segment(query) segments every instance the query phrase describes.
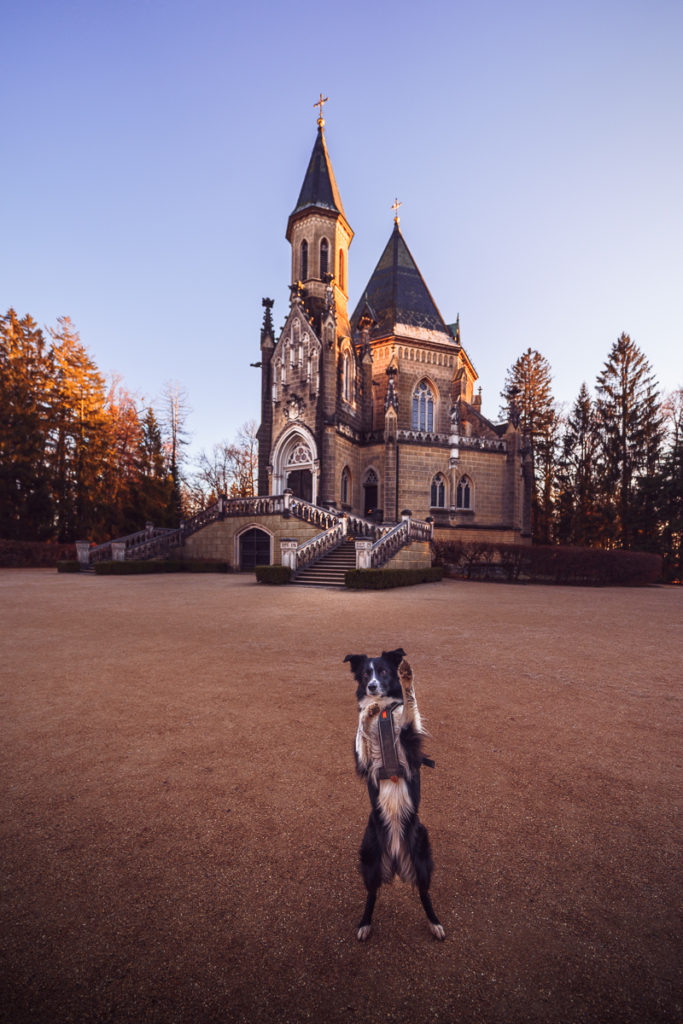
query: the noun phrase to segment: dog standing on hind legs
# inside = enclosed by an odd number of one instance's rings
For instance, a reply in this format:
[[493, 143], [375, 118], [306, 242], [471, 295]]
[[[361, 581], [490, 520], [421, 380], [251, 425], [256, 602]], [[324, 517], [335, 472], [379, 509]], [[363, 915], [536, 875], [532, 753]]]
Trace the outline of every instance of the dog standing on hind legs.
[[417, 887], [433, 936], [442, 941], [445, 933], [434, 911], [429, 893], [433, 862], [427, 830], [418, 817], [420, 797], [420, 770], [423, 764], [434, 765], [422, 752], [422, 726], [415, 696], [412, 671], [402, 648], [398, 648], [375, 658], [359, 655], [346, 655], [357, 684], [356, 695], [359, 707], [359, 719], [354, 751], [357, 771], [366, 780], [372, 809], [360, 849], [360, 869], [367, 891], [365, 910], [357, 929], [357, 938], [362, 942], [370, 936], [372, 916], [378, 891], [382, 883], [389, 884], [395, 875]]

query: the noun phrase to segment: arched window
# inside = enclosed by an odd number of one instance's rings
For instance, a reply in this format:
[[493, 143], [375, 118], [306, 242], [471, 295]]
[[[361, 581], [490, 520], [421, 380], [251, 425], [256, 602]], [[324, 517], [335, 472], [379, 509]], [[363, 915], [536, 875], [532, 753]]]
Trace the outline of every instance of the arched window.
[[421, 431], [432, 432], [434, 428], [434, 396], [426, 380], [422, 380], [417, 386], [413, 395], [412, 418], [412, 429]]
[[472, 483], [469, 477], [464, 476], [460, 478], [457, 486], [456, 501], [456, 508], [462, 510], [471, 510], [472, 506], [472, 498], [473, 490]]
[[351, 400], [350, 371], [350, 360], [348, 352], [344, 352], [342, 359], [342, 393], [344, 400], [348, 402]]
[[308, 244], [306, 240], [301, 241], [300, 254], [300, 280], [305, 281], [308, 276]]
[[327, 240], [323, 238], [320, 243], [320, 276], [321, 278], [328, 273], [329, 257], [329, 246]]
[[445, 508], [446, 502], [446, 484], [445, 479], [442, 474], [437, 474], [432, 481], [430, 499], [430, 506], [434, 508]]
[[344, 506], [350, 504], [350, 495], [351, 491], [350, 482], [350, 472], [347, 466], [345, 467], [341, 476], [341, 502]]
[[371, 515], [377, 511], [378, 501], [379, 478], [373, 469], [369, 469], [365, 475], [363, 484], [364, 510], [364, 515]]
[[344, 253], [341, 248], [339, 251], [339, 268], [338, 272], [339, 280], [339, 286], [343, 292], [345, 289], [345, 278], [344, 257]]

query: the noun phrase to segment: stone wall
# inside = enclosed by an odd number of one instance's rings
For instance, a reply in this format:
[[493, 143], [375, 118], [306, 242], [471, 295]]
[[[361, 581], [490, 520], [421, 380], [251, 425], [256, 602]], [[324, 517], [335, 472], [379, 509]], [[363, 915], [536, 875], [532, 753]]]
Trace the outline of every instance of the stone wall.
[[227, 518], [210, 524], [187, 538], [183, 551], [183, 557], [224, 561], [235, 568], [239, 568], [239, 535], [253, 527], [263, 530], [271, 537], [271, 564], [281, 564], [280, 540], [287, 538], [296, 539], [299, 544], [321, 533], [320, 528], [293, 517], [286, 518], [281, 515], [274, 515], [257, 517], [245, 515]]
[[432, 565], [432, 560], [431, 547], [429, 541], [413, 541], [408, 544], [397, 552], [382, 568], [387, 569], [416, 569], [427, 568]]

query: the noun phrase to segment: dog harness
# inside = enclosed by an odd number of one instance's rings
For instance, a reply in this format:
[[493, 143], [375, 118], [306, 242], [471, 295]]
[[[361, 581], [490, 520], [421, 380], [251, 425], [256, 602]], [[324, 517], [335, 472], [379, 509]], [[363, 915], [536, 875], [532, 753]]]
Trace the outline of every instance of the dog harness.
[[382, 759], [382, 767], [378, 769], [378, 779], [390, 779], [397, 782], [398, 778], [405, 777], [405, 771], [399, 760], [396, 745], [396, 738], [393, 719], [393, 711], [402, 706], [401, 702], [396, 702], [380, 711], [378, 722], [380, 747]]
[[[389, 779], [396, 784], [400, 778], [405, 778], [405, 771], [399, 760], [396, 744], [397, 740], [392, 713], [397, 709], [403, 707], [402, 703], [397, 701], [380, 711], [378, 719], [379, 740], [382, 759], [382, 765], [377, 772], [378, 779]], [[435, 762], [423, 754], [421, 763], [426, 766], [434, 768]]]

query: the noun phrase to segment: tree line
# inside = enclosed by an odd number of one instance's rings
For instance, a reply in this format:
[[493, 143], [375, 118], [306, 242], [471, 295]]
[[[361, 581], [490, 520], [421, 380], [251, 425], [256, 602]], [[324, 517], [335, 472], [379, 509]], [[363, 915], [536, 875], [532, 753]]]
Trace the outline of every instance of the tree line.
[[521, 426], [533, 477], [532, 510], [532, 534], [534, 542], [656, 552], [663, 555], [665, 578], [681, 580], [681, 551], [683, 532], [683, 392], [679, 389], [667, 396], [662, 396], [649, 361], [628, 334], [623, 333], [611, 347], [592, 394], [584, 382], [575, 401], [566, 413], [558, 407], [552, 393], [552, 372], [548, 360], [531, 347], [508, 369], [501, 397], [505, 403], [503, 412]]
[[187, 423], [190, 412], [185, 389], [170, 381], [164, 385], [161, 400], [155, 405], [131, 394], [117, 377], [107, 382], [86, 349], [68, 316], [44, 332], [30, 315], [19, 317], [11, 307], [0, 319], [0, 537], [15, 540], [70, 542], [83, 537], [98, 542], [140, 530], [148, 520], [159, 526], [177, 526], [180, 520], [224, 494], [253, 494], [255, 474], [255, 426], [247, 423], [234, 444], [225, 442], [208, 456], [201, 452], [196, 463], [189, 460]]

